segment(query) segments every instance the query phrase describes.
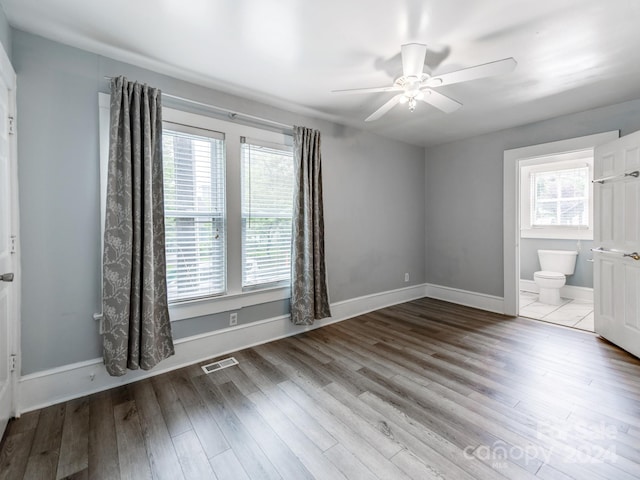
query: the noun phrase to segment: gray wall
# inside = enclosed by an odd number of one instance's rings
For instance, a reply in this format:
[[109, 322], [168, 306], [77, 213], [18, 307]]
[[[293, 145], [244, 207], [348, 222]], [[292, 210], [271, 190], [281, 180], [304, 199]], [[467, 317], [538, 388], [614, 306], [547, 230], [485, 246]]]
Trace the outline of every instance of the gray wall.
[[582, 136], [606, 131], [619, 130], [624, 135], [640, 129], [640, 100], [631, 101], [467, 139], [425, 149], [426, 167], [426, 221], [427, 281], [434, 284], [503, 297], [503, 156], [504, 150]]
[[12, 59], [12, 30], [8, 22], [2, 6], [0, 4], [0, 42], [2, 45], [10, 60]]
[[[327, 122], [302, 116], [191, 84], [41, 38], [18, 30], [13, 30], [13, 64], [18, 76], [18, 121], [22, 267], [22, 375], [71, 363], [95, 358], [101, 355], [100, 339], [92, 314], [100, 310], [100, 265], [98, 110], [97, 92], [108, 90], [104, 76], [123, 75], [158, 87], [168, 93], [218, 105], [289, 124], [301, 124], [321, 130], [322, 138], [327, 265], [329, 290], [332, 303], [425, 282], [424, 149]], [[228, 326], [228, 313], [173, 322], [176, 339]], [[244, 308], [239, 313], [239, 323], [246, 323], [287, 313], [288, 303], [284, 301]], [[404, 283], [404, 272], [410, 272], [412, 282]]]
[[564, 250], [573, 250], [579, 252], [576, 261], [576, 266], [574, 274], [567, 277], [567, 285], [593, 288], [593, 263], [586, 261], [593, 258], [592, 253], [590, 250], [593, 246], [593, 241], [589, 240], [579, 240], [521, 238], [520, 243], [520, 279], [533, 280], [533, 274], [541, 269], [537, 254], [537, 250], [541, 249]]

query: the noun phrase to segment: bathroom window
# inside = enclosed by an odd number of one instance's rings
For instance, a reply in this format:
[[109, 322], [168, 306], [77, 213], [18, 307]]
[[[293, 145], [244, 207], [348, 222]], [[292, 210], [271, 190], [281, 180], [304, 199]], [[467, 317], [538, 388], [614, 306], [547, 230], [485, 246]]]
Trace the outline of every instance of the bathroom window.
[[593, 239], [592, 222], [592, 192], [593, 150], [586, 150], [530, 159], [521, 168], [521, 236], [527, 238]]
[[531, 226], [536, 227], [572, 226], [588, 228], [589, 222], [589, 170], [588, 166], [549, 171], [535, 172], [530, 175], [531, 181]]

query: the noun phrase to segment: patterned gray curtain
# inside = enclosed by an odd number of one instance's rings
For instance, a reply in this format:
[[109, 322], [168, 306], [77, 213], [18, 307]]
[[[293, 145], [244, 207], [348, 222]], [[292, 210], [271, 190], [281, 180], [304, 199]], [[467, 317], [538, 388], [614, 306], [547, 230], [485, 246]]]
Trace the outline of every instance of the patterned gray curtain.
[[331, 316], [326, 283], [324, 252], [324, 231], [321, 162], [320, 141], [320, 131], [302, 127], [294, 127], [294, 174], [295, 178], [292, 241], [292, 281], [291, 304], [291, 322], [296, 325], [311, 325], [315, 320]]
[[103, 354], [107, 371], [113, 376], [125, 375], [127, 369], [150, 369], [162, 360], [174, 354], [168, 310], [166, 283], [162, 158], [161, 91], [119, 77], [111, 80], [110, 129], [110, 141], [103, 260], [103, 317], [105, 329], [103, 340]]

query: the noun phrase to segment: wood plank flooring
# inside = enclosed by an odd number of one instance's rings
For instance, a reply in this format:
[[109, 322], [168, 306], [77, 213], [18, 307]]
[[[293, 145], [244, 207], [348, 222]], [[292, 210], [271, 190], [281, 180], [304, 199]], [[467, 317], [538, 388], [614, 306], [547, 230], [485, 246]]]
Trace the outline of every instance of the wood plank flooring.
[[514, 319], [430, 299], [423, 299], [384, 309], [314, 331], [235, 353], [239, 365], [205, 376], [198, 364], [119, 388], [25, 414], [10, 423], [0, 448], [0, 480], [37, 479], [297, 479], [549, 479], [640, 479], [640, 361], [594, 335], [519, 318]]

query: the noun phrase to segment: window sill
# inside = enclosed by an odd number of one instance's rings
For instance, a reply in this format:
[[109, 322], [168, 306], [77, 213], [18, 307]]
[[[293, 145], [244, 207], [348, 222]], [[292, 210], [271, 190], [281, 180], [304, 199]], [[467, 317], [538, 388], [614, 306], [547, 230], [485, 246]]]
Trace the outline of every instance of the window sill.
[[171, 322], [182, 320], [224, 312], [242, 309], [241, 308], [290, 298], [290, 286], [278, 286], [259, 290], [231, 293], [223, 296], [213, 297], [178, 303], [169, 305], [169, 313]]
[[593, 230], [565, 229], [553, 229], [541, 228], [539, 229], [522, 229], [520, 233], [521, 238], [555, 239], [584, 240], [593, 240]]

